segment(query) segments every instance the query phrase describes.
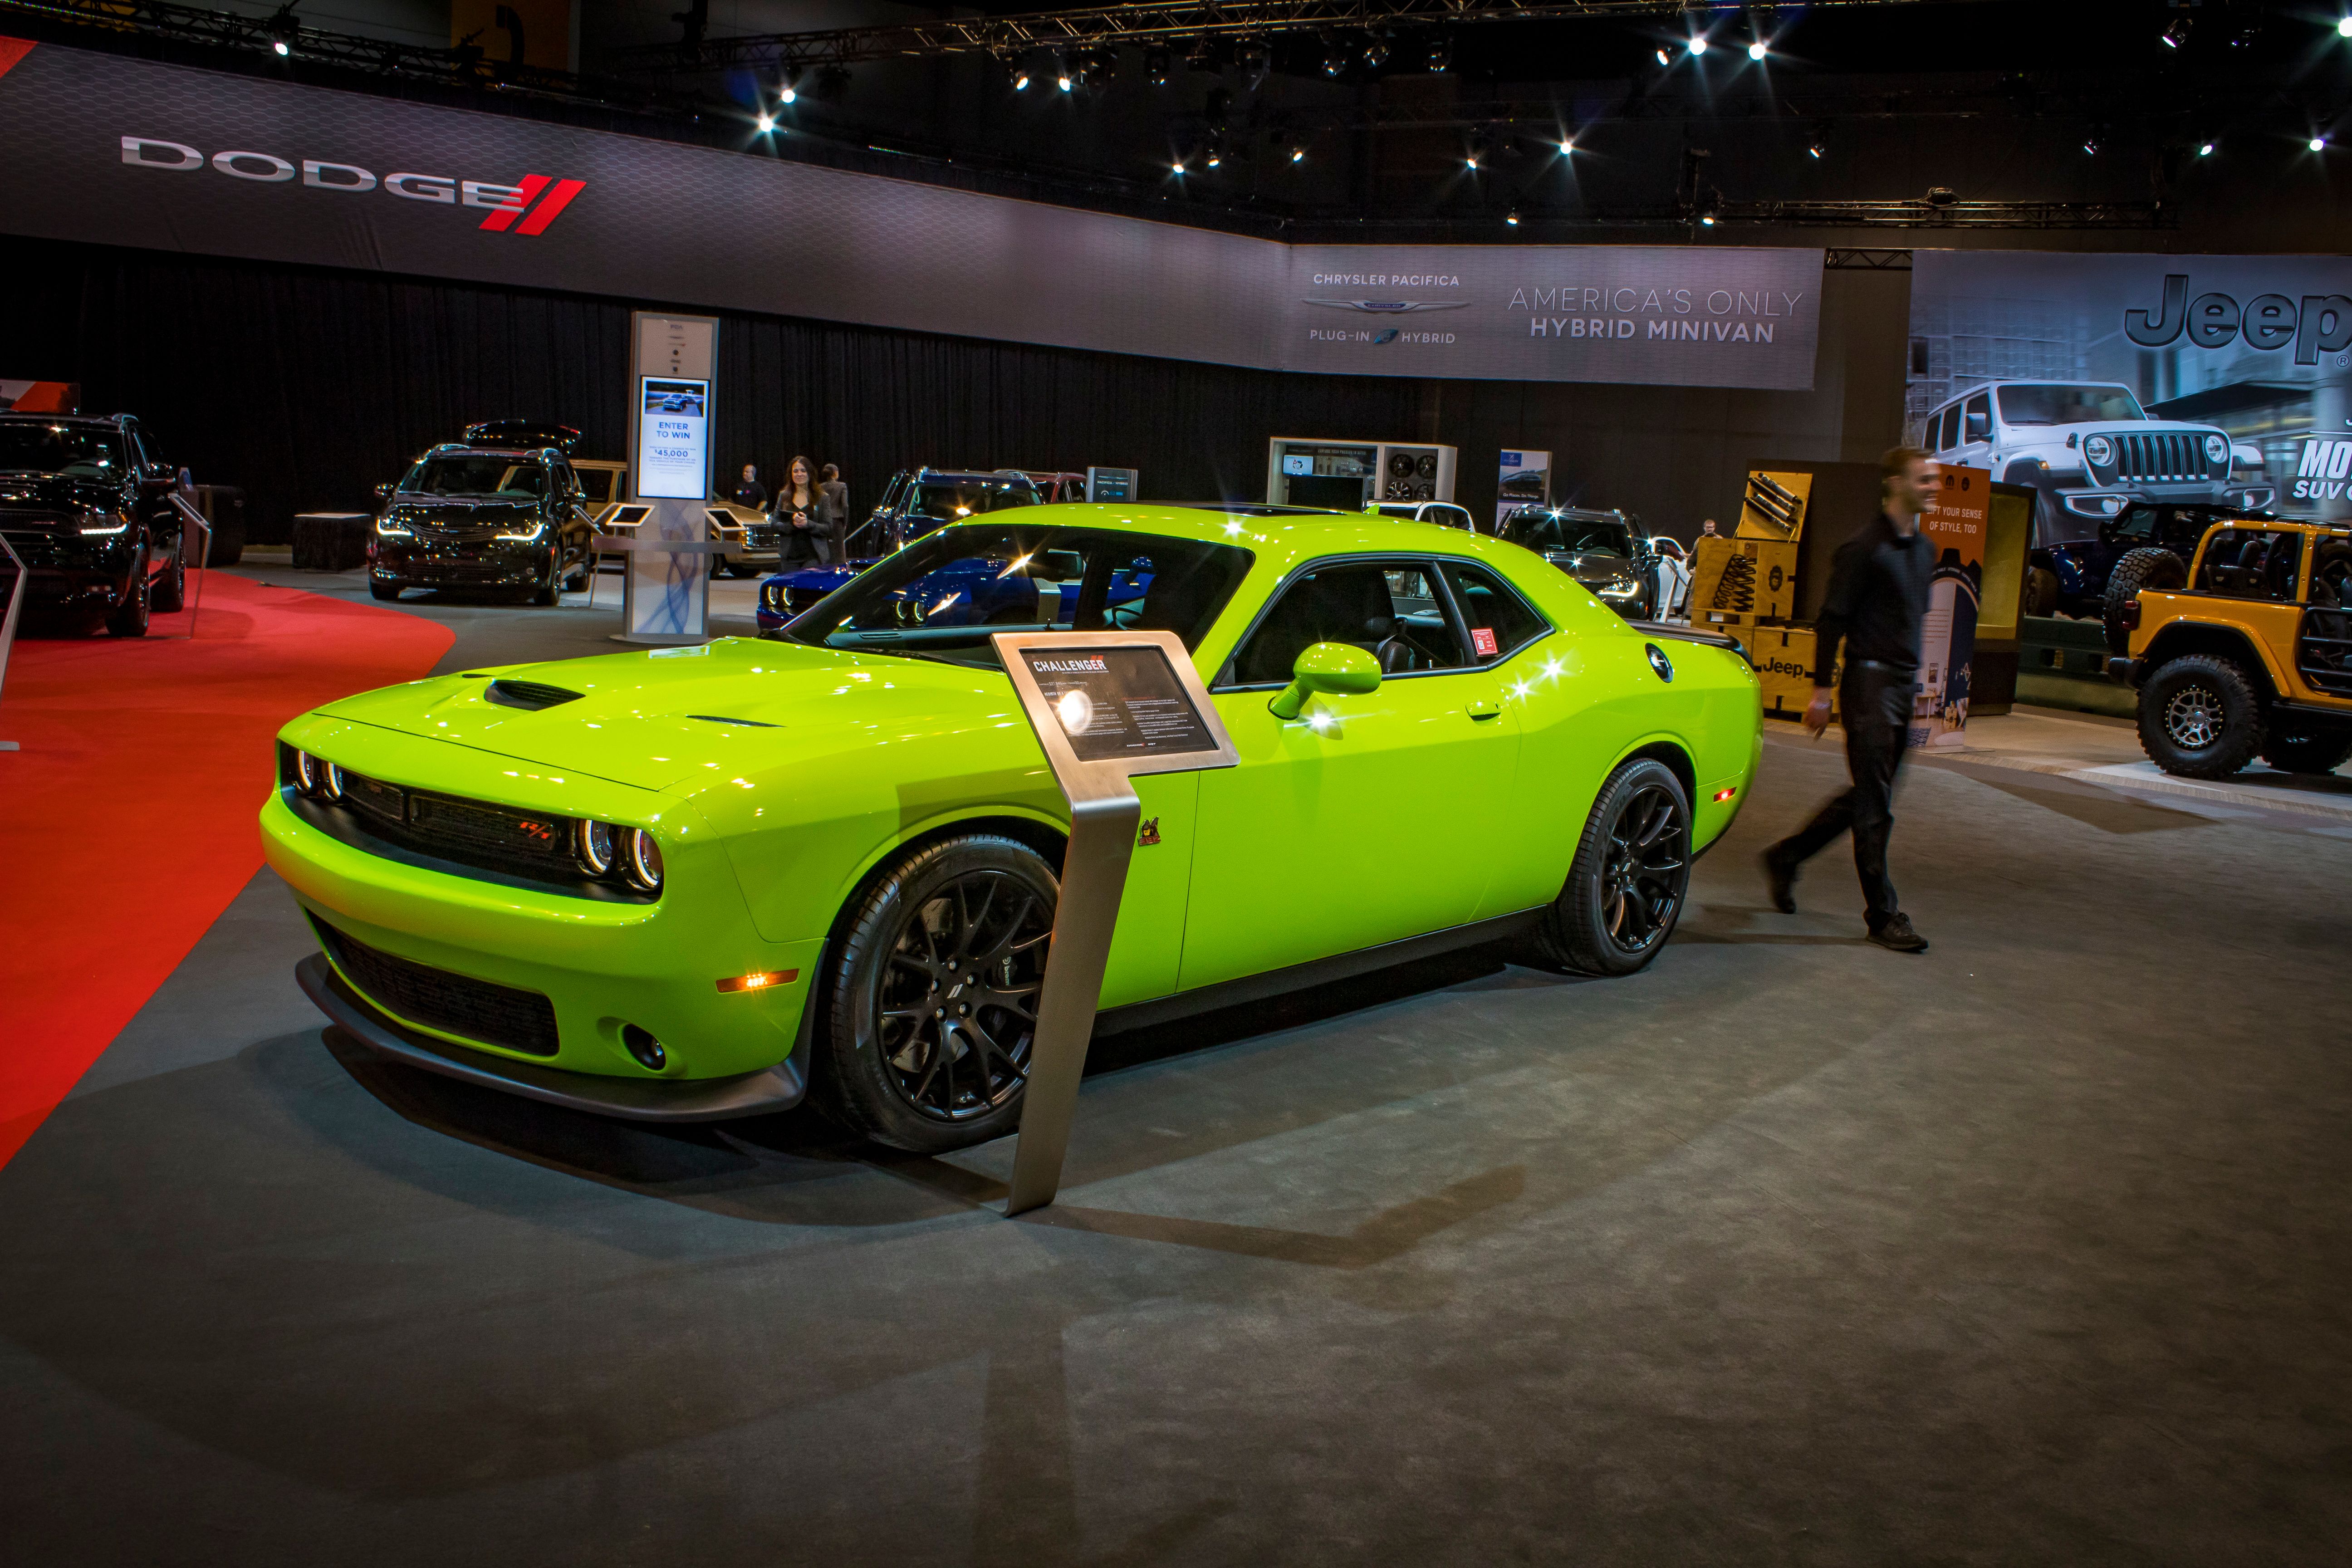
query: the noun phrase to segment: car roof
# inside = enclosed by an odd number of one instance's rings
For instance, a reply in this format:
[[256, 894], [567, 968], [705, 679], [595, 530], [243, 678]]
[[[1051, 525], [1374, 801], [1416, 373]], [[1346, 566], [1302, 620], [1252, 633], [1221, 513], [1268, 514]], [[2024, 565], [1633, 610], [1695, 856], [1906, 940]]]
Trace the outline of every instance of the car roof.
[[950, 526], [1060, 526], [1112, 530], [1239, 546], [1286, 570], [1293, 563], [1326, 555], [1437, 554], [1490, 560], [1506, 552], [1521, 562], [1528, 558], [1519, 547], [1444, 525], [1355, 511], [1288, 510], [1271, 512], [1258, 504], [1113, 503], [1058, 503], [984, 517]]
[[134, 416], [123, 414], [103, 415], [70, 415], [33, 411], [0, 410], [0, 421], [35, 423], [48, 426], [69, 426], [114, 429], [118, 430], [125, 424], [136, 422]]
[[445, 443], [430, 448], [424, 456], [429, 457], [464, 457], [481, 456], [504, 458], [540, 458], [555, 449], [551, 447], [528, 448], [490, 446], [471, 446], [460, 443]]

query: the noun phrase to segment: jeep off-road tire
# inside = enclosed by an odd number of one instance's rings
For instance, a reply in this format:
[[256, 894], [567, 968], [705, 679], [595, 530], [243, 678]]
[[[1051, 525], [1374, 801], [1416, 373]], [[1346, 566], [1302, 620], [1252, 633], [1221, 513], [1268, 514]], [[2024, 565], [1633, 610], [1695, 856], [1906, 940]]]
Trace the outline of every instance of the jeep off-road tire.
[[1686, 897], [1691, 855], [1691, 809], [1687, 793], [1671, 770], [1654, 759], [1636, 759], [1621, 765], [1603, 784], [1590, 817], [1565, 886], [1526, 940], [1533, 956], [1543, 965], [1601, 977], [1629, 974], [1647, 965], [1670, 939]]
[[1058, 893], [1058, 880], [1051, 866], [1031, 847], [1003, 836], [975, 832], [918, 847], [890, 864], [856, 899], [845, 932], [828, 956], [821, 1016], [815, 1026], [813, 1098], [829, 1117], [874, 1142], [919, 1153], [940, 1153], [1013, 1132], [1019, 1124], [1037, 1004]]
[[2126, 606], [2144, 589], [2158, 591], [2178, 590], [2187, 584], [2186, 564], [2171, 551], [2157, 548], [2137, 548], [2124, 553], [2111, 569], [2102, 600], [2102, 615], [2106, 642], [2111, 653], [2119, 657], [2128, 654], [2130, 627], [2126, 621]]
[[2284, 732], [2275, 729], [2266, 740], [2261, 752], [2262, 759], [2273, 768], [2288, 773], [2305, 774], [2331, 774], [2352, 755], [2352, 731]]
[[2190, 655], [2164, 664], [2141, 685], [2137, 723], [2145, 752], [2162, 771], [2185, 777], [2219, 780], [2238, 773], [2263, 748], [2265, 717], [2261, 695], [2239, 664], [2207, 655]]
[[2021, 600], [2021, 616], [2044, 618], [2059, 614], [2063, 588], [2054, 572], [2045, 567], [2034, 566], [2026, 573]]

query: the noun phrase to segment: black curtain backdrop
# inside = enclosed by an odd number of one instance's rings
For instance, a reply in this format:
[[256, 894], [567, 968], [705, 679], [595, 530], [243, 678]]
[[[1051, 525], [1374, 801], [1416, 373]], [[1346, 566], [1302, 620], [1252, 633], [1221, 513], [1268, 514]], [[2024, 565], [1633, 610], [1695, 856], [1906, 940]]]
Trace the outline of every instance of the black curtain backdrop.
[[[374, 485], [395, 478], [419, 451], [480, 418], [547, 417], [583, 429], [582, 458], [625, 458], [629, 316], [633, 302], [181, 255], [5, 237], [0, 243], [0, 377], [79, 381], [86, 411], [134, 413], [154, 435], [159, 451], [205, 481], [246, 488], [249, 538], [282, 541], [296, 511], [371, 510]], [[1421, 383], [1295, 374], [909, 333], [770, 316], [722, 315], [715, 456], [723, 490], [748, 460], [771, 486], [794, 454], [839, 464], [862, 510], [896, 468], [919, 465], [1080, 470], [1091, 464], [1138, 468], [1147, 499], [1262, 499], [1267, 438], [1277, 435], [1410, 439], [1420, 426]]]

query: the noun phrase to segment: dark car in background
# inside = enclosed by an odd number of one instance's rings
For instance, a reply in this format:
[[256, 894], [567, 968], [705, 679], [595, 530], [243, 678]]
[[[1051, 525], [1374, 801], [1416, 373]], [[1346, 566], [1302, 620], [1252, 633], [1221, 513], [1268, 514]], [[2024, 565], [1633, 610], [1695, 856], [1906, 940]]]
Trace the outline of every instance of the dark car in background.
[[398, 483], [379, 488], [383, 503], [369, 543], [371, 593], [378, 599], [394, 600], [407, 587], [475, 589], [521, 596], [537, 605], [553, 605], [566, 588], [583, 587], [589, 565], [590, 518], [583, 488], [564, 454], [551, 446], [530, 449], [446, 444], [425, 453]]
[[2102, 620], [2111, 650], [2121, 654], [2128, 639], [2125, 608], [2142, 590], [2174, 591], [2187, 584], [2188, 564], [2209, 529], [2219, 523], [2276, 521], [2274, 513], [2224, 505], [2135, 502], [2099, 524], [2095, 536], [2031, 552], [2021, 611], [2028, 616], [2064, 615]]
[[[766, 578], [760, 586], [756, 615], [761, 631], [772, 630], [849, 580], [867, 563], [933, 531], [984, 512], [1041, 504], [1037, 490], [1026, 475], [1013, 471], [986, 472], [925, 468], [897, 472], [886, 489], [882, 501], [845, 543], [843, 559], [831, 565], [803, 568]], [[747, 529], [747, 542], [755, 549], [782, 548], [788, 524], [773, 520]]]
[[144, 637], [152, 611], [176, 611], [184, 604], [188, 552], [193, 546], [170, 500], [176, 472], [152, 456], [136, 419], [127, 415], [99, 416], [0, 414], [0, 531], [26, 565], [27, 609], [103, 616], [108, 631], [121, 637]]
[[1506, 515], [1500, 531], [1501, 538], [1538, 553], [1589, 588], [1601, 602], [1629, 620], [1652, 621], [1659, 612], [1657, 560], [1639, 520], [1622, 511], [1530, 506], [1518, 508]]

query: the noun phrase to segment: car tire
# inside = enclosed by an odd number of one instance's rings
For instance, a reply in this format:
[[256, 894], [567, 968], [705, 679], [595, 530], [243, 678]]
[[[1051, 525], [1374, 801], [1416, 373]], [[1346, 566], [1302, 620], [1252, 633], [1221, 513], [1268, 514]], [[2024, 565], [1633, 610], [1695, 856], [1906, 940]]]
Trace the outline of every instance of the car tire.
[[380, 601], [398, 601], [406, 584], [400, 581], [376, 578], [371, 575], [369, 586], [372, 597]]
[[152, 581], [151, 603], [153, 613], [176, 613], [184, 606], [186, 596], [186, 531], [175, 533], [171, 567]]
[[2202, 654], [2172, 659], [2156, 670], [2140, 687], [2137, 723], [2145, 752], [2164, 772], [2185, 777], [2212, 779], [2228, 777], [2243, 768], [2263, 747], [2264, 726], [2261, 696], [2240, 665], [2229, 660]]
[[551, 552], [543, 581], [530, 594], [528, 603], [540, 607], [554, 607], [561, 604], [562, 579], [560, 556]]
[[2105, 637], [2110, 652], [2118, 657], [2128, 654], [2130, 628], [2125, 621], [2126, 606], [2144, 589], [2154, 591], [2178, 590], [2187, 585], [2187, 568], [2179, 556], [2168, 549], [2138, 548], [2126, 552], [2111, 568], [2101, 602]]
[[1647, 965], [1670, 938], [1686, 897], [1691, 856], [1689, 797], [1675, 773], [1654, 759], [1638, 758], [1621, 765], [1604, 784], [1594, 805], [1566, 884], [1528, 938], [1532, 952], [1544, 965], [1601, 977], [1629, 974]]
[[112, 637], [130, 638], [143, 637], [148, 634], [152, 612], [152, 583], [145, 574], [145, 558], [142, 554], [129, 594], [121, 605], [108, 614], [105, 620], [106, 629]]
[[912, 848], [895, 860], [857, 896], [845, 933], [828, 962], [813, 1088], [819, 1106], [833, 1119], [874, 1142], [918, 1153], [938, 1153], [982, 1142], [1015, 1131], [1019, 1122], [1035, 1010], [1059, 889], [1054, 868], [1028, 846], [996, 834], [966, 834]]
[[2030, 568], [2026, 574], [2021, 599], [2020, 614], [2023, 616], [2048, 617], [2058, 614], [2061, 596], [2061, 585], [2055, 574], [2045, 567]]
[[2273, 732], [2267, 737], [2260, 756], [2269, 766], [2285, 773], [2314, 775], [2332, 773], [2352, 756], [2352, 731], [2326, 731], [2290, 733]]

